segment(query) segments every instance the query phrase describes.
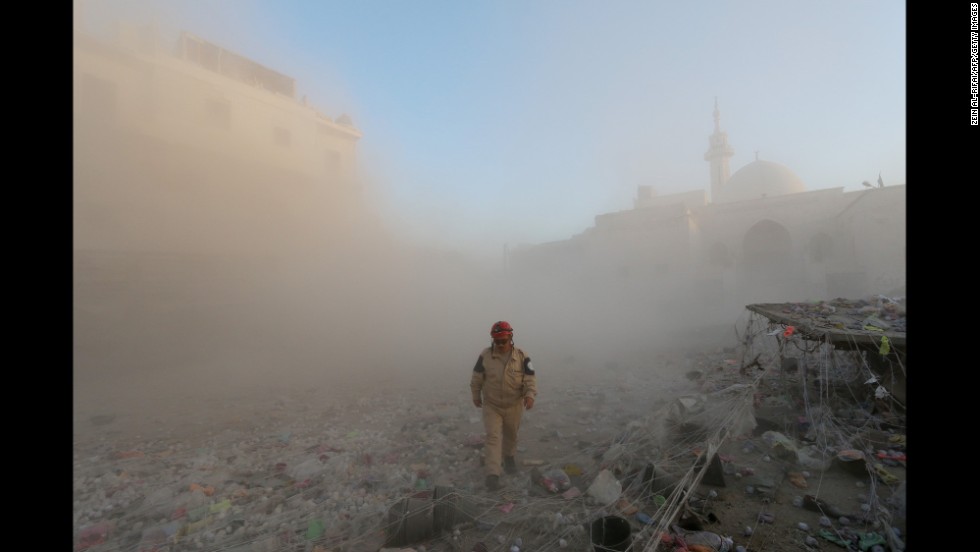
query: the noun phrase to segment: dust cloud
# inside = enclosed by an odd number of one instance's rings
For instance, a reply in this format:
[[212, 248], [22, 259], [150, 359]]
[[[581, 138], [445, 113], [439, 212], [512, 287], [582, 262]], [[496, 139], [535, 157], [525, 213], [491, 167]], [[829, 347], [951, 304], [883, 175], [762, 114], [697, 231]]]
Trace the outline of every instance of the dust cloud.
[[[245, 397], [302, 388], [328, 397], [413, 387], [430, 388], [433, 394], [466, 394], [469, 374], [479, 350], [488, 345], [491, 323], [508, 319], [516, 328], [515, 343], [532, 354], [545, 398], [553, 381], [624, 366], [645, 367], [658, 346], [676, 343], [678, 314], [655, 310], [613, 282], [580, 281], [513, 270], [503, 257], [489, 262], [460, 252], [403, 240], [380, 215], [369, 184], [354, 174], [329, 176], [284, 166], [282, 151], [272, 144], [258, 148], [232, 126], [218, 130], [181, 120], [175, 109], [201, 100], [184, 92], [178, 77], [167, 81], [166, 70], [145, 65], [141, 57], [115, 52], [76, 32], [73, 133], [74, 224], [73, 373], [76, 425], [98, 414], [137, 412], [162, 415], [218, 397]], [[84, 56], [106, 56], [121, 67], [120, 86], [92, 74]]]

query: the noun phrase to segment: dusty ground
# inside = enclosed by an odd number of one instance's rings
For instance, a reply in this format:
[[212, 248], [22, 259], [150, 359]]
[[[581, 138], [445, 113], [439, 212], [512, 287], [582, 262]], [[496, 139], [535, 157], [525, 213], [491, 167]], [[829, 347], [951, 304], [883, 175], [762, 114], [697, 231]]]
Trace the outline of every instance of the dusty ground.
[[[476, 523], [463, 526], [459, 536], [437, 535], [411, 545], [415, 550], [468, 552], [476, 542], [485, 542], [490, 550], [509, 550], [517, 537], [534, 550], [559, 549], [562, 537], [572, 551], [592, 548], [585, 534], [568, 528], [568, 519], [579, 525], [602, 514], [620, 515], [630, 520], [636, 540], [632, 550], [651, 550], [652, 528], [639, 523], [633, 510], [596, 504], [583, 498], [567, 500], [552, 495], [530, 480], [531, 466], [522, 466], [520, 474], [504, 477], [505, 489], [495, 494], [483, 489], [478, 447], [469, 446], [482, 431], [478, 412], [469, 402], [467, 372], [452, 378], [436, 374], [323, 386], [307, 385], [237, 390], [233, 382], [190, 382], [179, 392], [156, 395], [133, 391], [136, 382], [123, 380], [75, 389], [76, 534], [96, 520], [78, 514], [94, 502], [87, 493], [104, 472], [120, 473], [133, 466], [118, 458], [118, 452], [165, 446], [170, 450], [195, 451], [207, 446], [216, 456], [233, 458], [243, 453], [234, 443], [289, 430], [297, 441], [304, 431], [322, 431], [335, 435], [376, 432], [386, 440], [414, 432], [421, 438], [438, 430], [446, 439], [427, 442], [412, 461], [430, 467], [427, 485], [450, 486], [481, 510]], [[534, 410], [525, 414], [518, 461], [562, 467], [572, 463], [583, 468], [583, 476], [571, 478], [576, 487], [585, 492], [608, 450], [618, 441], [634, 454], [630, 462], [606, 463], [623, 482], [631, 506], [656, 518], [657, 508], [650, 495], [637, 492], [638, 456], [645, 453], [627, 439], [657, 420], [650, 417], [680, 397], [753, 379], [739, 376], [731, 364], [732, 349], [666, 350], [649, 358], [603, 366], [580, 366], [571, 359], [539, 373], [541, 396]], [[761, 437], [766, 430], [779, 430], [795, 439], [798, 410], [793, 406], [779, 407], [763, 401], [767, 397], [792, 397], [796, 383], [773, 377], [771, 384], [761, 381], [755, 413], [758, 424], [750, 433], [723, 441], [719, 452], [722, 486], [714, 469], [715, 484], [702, 483], [692, 495], [683, 523], [691, 530], [711, 531], [755, 552], [839, 548], [819, 536], [821, 513], [793, 503], [809, 493], [839, 511], [825, 512], [833, 530], [876, 531], [862, 505], [874, 514], [882, 507], [894, 512], [891, 502], [897, 490], [865, 472], [848, 470], [835, 463], [824, 470], [806, 469], [791, 459], [782, 458]], [[278, 547], [256, 537], [235, 549], [187, 539], [165, 550], [313, 550], [313, 543]], [[377, 550], [384, 543], [376, 539], [324, 542], [319, 550]], [[678, 475], [695, 456], [684, 448], [691, 443], [682, 435], [670, 463]], [[542, 519], [565, 511], [566, 527], [546, 527]], [[187, 474], [174, 469], [168, 474], [144, 473], [146, 477], [187, 481]], [[133, 523], [125, 511], [105, 514], [119, 522]], [[904, 481], [904, 467], [888, 466], [887, 471]], [[336, 482], [324, 481], [321, 495], [329, 495]], [[118, 550], [109, 542], [89, 550]], [[141, 378], [138, 385], [153, 387], [153, 381]], [[391, 499], [405, 490], [391, 488]], [[794, 473], [808, 472], [802, 482]]]

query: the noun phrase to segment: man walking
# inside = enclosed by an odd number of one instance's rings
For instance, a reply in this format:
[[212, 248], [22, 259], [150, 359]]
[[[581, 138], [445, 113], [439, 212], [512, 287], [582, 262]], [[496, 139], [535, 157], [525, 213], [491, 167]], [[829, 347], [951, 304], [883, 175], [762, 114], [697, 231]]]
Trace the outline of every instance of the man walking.
[[481, 351], [472, 372], [470, 385], [474, 406], [481, 408], [485, 431], [484, 460], [486, 475], [486, 487], [492, 491], [500, 488], [499, 480], [502, 467], [510, 474], [517, 473], [516, 459], [517, 438], [523, 411], [532, 409], [537, 395], [536, 376], [529, 356], [521, 349], [513, 346], [513, 327], [507, 321], [498, 321], [491, 326], [492, 345]]

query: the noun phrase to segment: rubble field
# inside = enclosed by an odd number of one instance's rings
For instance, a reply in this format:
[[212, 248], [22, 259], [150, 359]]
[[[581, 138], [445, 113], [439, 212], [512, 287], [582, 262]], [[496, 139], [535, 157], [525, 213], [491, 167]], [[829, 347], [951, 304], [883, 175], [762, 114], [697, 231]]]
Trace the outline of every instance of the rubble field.
[[[188, 385], [183, 395], [132, 399], [120, 394], [100, 395], [97, 389], [77, 389], [74, 410], [74, 550], [159, 552], [198, 551], [350, 551], [595, 550], [595, 544], [632, 550], [732, 550], [769, 551], [833, 549], [892, 550], [904, 549], [905, 416], [865, 390], [859, 377], [817, 378], [806, 368], [788, 375], [773, 358], [747, 371], [745, 343], [731, 346], [666, 350], [636, 361], [584, 367], [568, 359], [539, 371], [539, 400], [523, 419], [517, 459], [520, 471], [502, 477], [503, 489], [493, 492], [483, 489], [481, 416], [470, 401], [467, 369], [344, 384], [308, 384], [260, 389]], [[618, 543], [603, 542], [593, 523], [607, 517], [625, 520], [630, 532]]]

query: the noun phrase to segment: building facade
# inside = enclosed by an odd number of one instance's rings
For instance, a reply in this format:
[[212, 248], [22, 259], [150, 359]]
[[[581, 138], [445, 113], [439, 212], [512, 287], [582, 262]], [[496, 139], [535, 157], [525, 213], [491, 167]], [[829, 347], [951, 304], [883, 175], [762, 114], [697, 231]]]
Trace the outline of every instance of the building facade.
[[362, 208], [356, 172], [356, 144], [361, 135], [345, 115], [333, 120], [295, 97], [295, 80], [186, 32], [173, 44], [164, 44], [154, 27], [119, 23], [111, 40], [100, 39], [75, 28], [73, 49], [74, 227], [75, 250], [180, 251], [197, 250], [201, 253], [276, 250], [290, 225], [307, 225], [307, 235], [336, 235], [335, 229], [322, 225], [324, 210], [341, 221]]
[[236, 340], [259, 323], [246, 317], [263, 318], [274, 328], [297, 315], [312, 293], [322, 292], [325, 313], [360, 299], [327, 294], [342, 270], [356, 270], [355, 250], [380, 237], [380, 225], [368, 209], [357, 168], [357, 144], [361, 134], [347, 115], [328, 117], [297, 95], [294, 79], [187, 32], [166, 41], [154, 27], [120, 23], [107, 36], [96, 36], [81, 29], [78, 17], [73, 35], [73, 295], [76, 363], [93, 365], [125, 362], [121, 358], [163, 358], [164, 353], [214, 347], [237, 326]]
[[[758, 158], [729, 176], [728, 160], [734, 152], [720, 126], [716, 103], [715, 126], [705, 158], [710, 164], [708, 192], [704, 189], [658, 196], [647, 186], [640, 186], [632, 209], [597, 215], [594, 226], [566, 240], [531, 246], [513, 251], [508, 262], [518, 281], [572, 281], [579, 297], [600, 293], [619, 306], [607, 315], [617, 317], [624, 307], [641, 319], [647, 313], [666, 312], [692, 323], [699, 321], [730, 322], [748, 303], [763, 302], [810, 301], [841, 297], [858, 298], [871, 294], [905, 295], [905, 184], [846, 192], [842, 187], [808, 191], [802, 180], [785, 166]], [[528, 284], [539, 292], [544, 285]]]

